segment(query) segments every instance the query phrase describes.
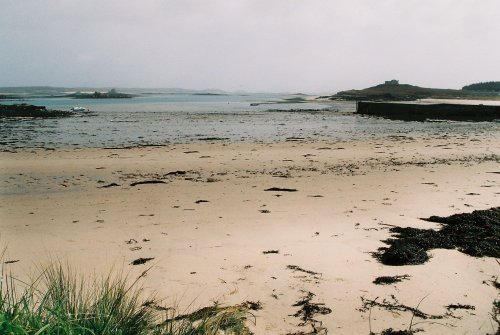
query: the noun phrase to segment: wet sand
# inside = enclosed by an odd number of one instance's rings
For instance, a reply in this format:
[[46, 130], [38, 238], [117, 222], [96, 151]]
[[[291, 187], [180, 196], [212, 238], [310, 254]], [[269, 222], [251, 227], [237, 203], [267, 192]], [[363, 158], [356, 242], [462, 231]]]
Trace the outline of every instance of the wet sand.
[[[367, 334], [388, 328], [405, 329], [412, 323], [430, 334], [494, 333], [497, 324], [491, 319], [492, 304], [499, 293], [492, 284], [500, 274], [500, 266], [494, 257], [475, 258], [453, 250], [432, 250], [430, 260], [421, 266], [383, 266], [372, 255], [390, 235], [390, 225], [436, 229], [440, 225], [420, 220], [433, 215], [445, 216], [499, 206], [499, 171], [498, 156], [500, 152], [498, 133], [465, 136], [442, 135], [433, 137], [391, 136], [381, 140], [337, 142], [317, 141], [295, 141], [268, 144], [208, 143], [125, 149], [28, 149], [1, 153], [0, 242], [7, 247], [7, 268], [17, 275], [26, 276], [38, 265], [51, 259], [61, 259], [84, 271], [104, 272], [113, 267], [137, 276], [152, 266], [143, 282], [144, 286], [184, 311], [218, 302], [228, 305], [247, 301], [261, 302], [263, 309], [255, 311], [256, 323], [251, 329], [257, 334], [324, 333], [337, 334]], [[412, 317], [412, 311], [389, 311], [381, 305], [367, 308], [366, 301], [417, 308], [440, 319]], [[317, 306], [319, 312], [304, 322], [299, 312], [301, 300]], [[404, 281], [388, 285], [375, 285], [372, 281], [378, 276], [409, 275]], [[474, 309], [445, 309], [450, 304], [472, 305]], [[131, 265], [133, 260], [153, 258], [141, 265]]]

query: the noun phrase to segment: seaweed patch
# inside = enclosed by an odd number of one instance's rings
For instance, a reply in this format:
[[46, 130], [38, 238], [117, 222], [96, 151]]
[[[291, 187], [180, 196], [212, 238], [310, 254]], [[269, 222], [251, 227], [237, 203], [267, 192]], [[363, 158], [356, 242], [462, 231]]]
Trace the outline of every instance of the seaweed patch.
[[139, 258], [135, 260], [131, 263], [129, 264], [134, 265], [138, 265], [145, 264], [145, 263], [150, 261], [154, 259], [154, 257], [152, 258]]
[[306, 270], [298, 266], [294, 265], [289, 265], [288, 264], [287, 269], [294, 271], [293, 272], [297, 271], [305, 273], [312, 275], [321, 275], [321, 273], [315, 272], [310, 270]]
[[441, 230], [394, 227], [390, 229], [394, 236], [384, 241], [389, 247], [381, 247], [374, 255], [381, 263], [388, 265], [411, 265], [422, 264], [429, 259], [428, 250], [435, 249], [456, 249], [461, 252], [476, 257], [491, 257], [500, 258], [500, 207], [484, 210], [478, 210], [471, 213], [457, 214], [446, 217], [432, 216], [423, 220], [442, 224]]
[[373, 282], [374, 284], [379, 285], [387, 285], [396, 283], [400, 282], [404, 280], [408, 280], [410, 277], [409, 275], [405, 274], [406, 275], [386, 276], [381, 276], [376, 278]]
[[[312, 327], [312, 332], [308, 332], [307, 334], [327, 334], [326, 328], [322, 327], [322, 322], [314, 319], [315, 314], [327, 315], [332, 313], [332, 309], [328, 308], [322, 303], [315, 303], [311, 302], [315, 295], [313, 292], [302, 291], [307, 295], [291, 306], [296, 307], [301, 307], [294, 315], [289, 315], [299, 318], [302, 322], [298, 326], [302, 327], [308, 325]], [[305, 332], [294, 333], [297, 334], [306, 334]]]
[[456, 318], [450, 310], [444, 314], [434, 315], [426, 313], [419, 309], [419, 304], [417, 307], [413, 307], [402, 304], [399, 301], [394, 295], [389, 296], [392, 299], [383, 299], [381, 302], [377, 301], [378, 297], [374, 299], [368, 299], [363, 296], [361, 298], [362, 306], [358, 311], [364, 312], [368, 312], [374, 307], [391, 312], [398, 314], [401, 312], [409, 312], [415, 317], [425, 320], [437, 320], [447, 318], [449, 317]]

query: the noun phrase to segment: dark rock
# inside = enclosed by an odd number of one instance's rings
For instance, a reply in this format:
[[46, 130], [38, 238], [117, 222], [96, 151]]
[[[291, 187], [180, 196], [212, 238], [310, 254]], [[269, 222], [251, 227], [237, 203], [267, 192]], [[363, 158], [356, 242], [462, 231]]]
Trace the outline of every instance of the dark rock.
[[0, 105], [0, 118], [11, 117], [23, 117], [46, 118], [65, 117], [70, 116], [76, 114], [68, 111], [47, 110], [45, 106], [39, 106], [24, 104], [15, 104], [13, 105]]

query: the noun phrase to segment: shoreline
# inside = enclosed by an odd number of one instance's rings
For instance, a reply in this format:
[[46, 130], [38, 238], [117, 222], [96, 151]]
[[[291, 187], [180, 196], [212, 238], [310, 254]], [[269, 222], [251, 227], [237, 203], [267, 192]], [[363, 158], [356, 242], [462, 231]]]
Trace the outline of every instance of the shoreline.
[[[474, 258], [454, 250], [432, 249], [432, 257], [426, 264], [400, 267], [382, 265], [370, 254], [385, 245], [382, 241], [390, 237], [389, 225], [422, 228], [436, 228], [440, 225], [419, 220], [434, 215], [444, 216], [499, 206], [498, 133], [426, 137], [402, 135], [384, 139], [349, 141], [309, 141], [266, 143], [198, 143], [124, 149], [17, 149], [16, 153], [0, 152], [2, 176], [1, 199], [2, 243], [7, 245], [9, 259], [20, 261], [7, 266], [12, 272], [28, 275], [33, 265], [54, 258], [67, 261], [89, 271], [104, 272], [114, 266], [137, 276], [149, 266], [154, 266], [145, 279], [147, 287], [181, 308], [203, 307], [215, 300], [230, 305], [248, 300], [262, 302], [263, 309], [256, 313], [257, 325], [250, 325], [256, 334], [281, 334], [311, 331], [312, 323], [300, 327], [301, 320], [293, 315], [301, 308], [292, 306], [310, 293], [314, 294], [310, 303], [323, 304], [333, 312], [313, 317], [333, 334], [369, 333], [369, 313], [362, 310], [362, 299], [390, 299], [393, 294], [402, 305], [414, 307], [422, 300], [419, 309], [432, 315], [443, 315], [448, 304], [467, 304], [475, 307], [475, 311], [457, 310], [452, 313], [461, 319], [447, 317], [439, 321], [447, 326], [425, 323], [418, 326], [433, 335], [459, 332], [492, 333], [489, 314], [497, 292], [489, 283], [500, 271], [494, 257]], [[388, 328], [407, 329], [412, 312], [391, 313], [381, 308], [373, 308], [370, 321], [374, 333]], [[371, 283], [377, 276], [409, 275], [409, 279], [393, 285], [376, 285]], [[137, 258], [155, 258], [144, 265], [129, 265]], [[298, 191], [265, 191], [273, 187]], [[131, 184], [145, 181], [163, 181], [156, 184]]]

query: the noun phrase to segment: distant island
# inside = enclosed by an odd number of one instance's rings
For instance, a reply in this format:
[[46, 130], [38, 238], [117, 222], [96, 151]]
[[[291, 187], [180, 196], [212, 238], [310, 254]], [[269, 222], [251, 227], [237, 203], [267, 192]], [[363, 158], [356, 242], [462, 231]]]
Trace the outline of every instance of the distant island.
[[122, 93], [118, 92], [114, 89], [112, 89], [107, 92], [100, 92], [96, 91], [92, 93], [86, 93], [78, 92], [66, 95], [68, 96], [66, 97], [71, 97], [77, 99], [116, 99], [131, 98], [135, 96], [131, 94]]
[[365, 101], [412, 101], [431, 98], [438, 99], [500, 99], [500, 82], [494, 82], [480, 83], [464, 86], [462, 90], [446, 89], [427, 88], [405, 84], [400, 84], [398, 80], [390, 80], [382, 84], [372, 87], [366, 89], [341, 91], [334, 95], [320, 97], [332, 100]]

